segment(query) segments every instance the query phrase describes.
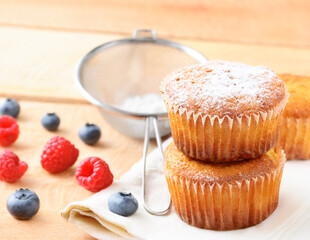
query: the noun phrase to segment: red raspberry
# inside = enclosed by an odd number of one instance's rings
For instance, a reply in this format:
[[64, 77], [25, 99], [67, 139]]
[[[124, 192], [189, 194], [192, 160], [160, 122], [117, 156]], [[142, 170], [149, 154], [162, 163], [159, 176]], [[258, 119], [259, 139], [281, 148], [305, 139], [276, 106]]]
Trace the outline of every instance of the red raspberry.
[[111, 172], [107, 163], [101, 159], [97, 157], [90, 157], [85, 159], [80, 163], [75, 172], [75, 176], [79, 184], [80, 185], [86, 189], [93, 192], [97, 192], [105, 188], [112, 184], [113, 180], [113, 175]]
[[28, 164], [24, 162], [19, 160], [18, 156], [11, 151], [9, 150], [4, 150], [4, 151], [0, 156], [0, 180], [10, 183], [16, 182], [18, 179], [22, 177], [28, 168]]
[[75, 146], [69, 142], [69, 141], [62, 137], [57, 136], [52, 138], [47, 142], [47, 143], [44, 148], [41, 157], [41, 164], [44, 169], [51, 173], [58, 173], [63, 171], [70, 167], [75, 163], [77, 159], [79, 154], [79, 150], [75, 148]]
[[6, 147], [14, 143], [17, 139], [19, 135], [19, 127], [16, 121], [13, 117], [6, 115], [4, 115], [0, 117], [0, 145]]

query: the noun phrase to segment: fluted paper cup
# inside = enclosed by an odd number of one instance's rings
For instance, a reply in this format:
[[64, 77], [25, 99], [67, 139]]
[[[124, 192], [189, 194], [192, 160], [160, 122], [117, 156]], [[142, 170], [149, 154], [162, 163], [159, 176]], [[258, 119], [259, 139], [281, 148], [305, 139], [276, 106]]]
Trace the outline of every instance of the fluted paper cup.
[[216, 230], [229, 230], [245, 228], [258, 224], [268, 217], [276, 208], [278, 203], [280, 183], [283, 170], [283, 166], [272, 173], [239, 181], [226, 182], [222, 184], [214, 183], [204, 183], [196, 182], [192, 180], [166, 174], [166, 178], [172, 201], [174, 208], [179, 217], [185, 222], [189, 224], [200, 228]]
[[280, 138], [277, 145], [283, 149], [285, 153], [288, 160], [297, 159], [301, 160], [305, 160], [310, 159], [310, 120], [307, 118], [303, 118], [283, 117], [281, 127], [280, 134]]
[[282, 114], [284, 108], [288, 98], [286, 98], [270, 110], [266, 112], [258, 112], [257, 114], [245, 115], [238, 117], [232, 118], [227, 115], [221, 118], [217, 116], [198, 113], [189, 112], [175, 105], [164, 98], [169, 117], [172, 136], [176, 146], [180, 150], [190, 157], [204, 161], [219, 162], [228, 162], [237, 161], [243, 159], [251, 159], [258, 158], [273, 147], [276, 143], [278, 139]]
[[227, 230], [238, 229], [252, 226], [261, 222], [269, 216], [276, 208], [278, 204], [279, 191], [283, 169], [286, 160], [285, 155], [283, 150], [279, 148], [272, 149], [259, 158], [237, 162], [221, 163], [204, 162], [192, 159], [176, 148], [175, 144], [171, 143], [165, 150], [165, 175], [174, 208], [176, 212], [182, 220], [191, 225], [201, 228], [217, 230]]

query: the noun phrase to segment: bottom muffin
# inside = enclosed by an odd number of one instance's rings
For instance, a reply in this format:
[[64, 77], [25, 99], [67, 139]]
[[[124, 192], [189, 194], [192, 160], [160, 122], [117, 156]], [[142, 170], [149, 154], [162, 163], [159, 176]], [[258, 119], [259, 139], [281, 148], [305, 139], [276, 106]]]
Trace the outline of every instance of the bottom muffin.
[[201, 228], [217, 230], [231, 230], [249, 227], [258, 224], [268, 217], [276, 208], [278, 204], [279, 191], [285, 158], [282, 150], [277, 150], [273, 149], [266, 153], [260, 158], [238, 162], [226, 163], [210, 163], [198, 161], [190, 158], [176, 148], [173, 142], [165, 149], [165, 175], [175, 211], [181, 219], [191, 225]]

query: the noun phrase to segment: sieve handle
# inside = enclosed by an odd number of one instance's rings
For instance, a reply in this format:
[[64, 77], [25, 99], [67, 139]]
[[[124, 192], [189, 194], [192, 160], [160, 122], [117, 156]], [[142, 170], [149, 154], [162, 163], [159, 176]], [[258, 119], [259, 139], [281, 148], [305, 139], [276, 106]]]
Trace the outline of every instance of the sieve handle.
[[169, 204], [167, 208], [163, 210], [159, 211], [156, 211], [149, 208], [145, 200], [146, 191], [146, 180], [145, 182], [146, 176], [146, 169], [147, 155], [149, 143], [149, 131], [150, 121], [152, 120], [156, 137], [156, 141], [161, 153], [163, 163], [164, 161], [164, 156], [161, 138], [159, 132], [158, 128], [157, 117], [152, 116], [150, 117], [146, 117], [145, 130], [144, 146], [143, 151], [143, 165], [142, 186], [142, 191], [143, 205], [146, 211], [153, 215], [161, 216], [166, 214], [169, 210], [171, 205], [171, 198], [169, 195]]
[[147, 29], [137, 29], [139, 30], [135, 30], [133, 34], [133, 38], [138, 39], [151, 39], [156, 40], [157, 38], [157, 34], [155, 30]]

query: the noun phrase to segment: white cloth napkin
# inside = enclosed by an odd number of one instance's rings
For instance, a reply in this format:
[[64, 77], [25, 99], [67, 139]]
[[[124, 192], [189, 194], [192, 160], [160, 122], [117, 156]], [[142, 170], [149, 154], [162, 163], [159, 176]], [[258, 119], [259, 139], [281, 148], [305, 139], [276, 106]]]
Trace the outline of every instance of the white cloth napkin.
[[[270, 239], [274, 240], [279, 239], [310, 239], [310, 160], [308, 161], [290, 161], [286, 163], [281, 184], [279, 205], [273, 214], [260, 224], [246, 229], [230, 231], [214, 231], [201, 229], [190, 226], [180, 220], [173, 209], [165, 216], [155, 216], [151, 215], [144, 210], [143, 206], [141, 190], [142, 160], [137, 163], [125, 174], [108, 188], [83, 201], [75, 202], [68, 205], [62, 212], [62, 216], [72, 222], [95, 238], [107, 240], [126, 239], [144, 239], [153, 240], [164, 239], [171, 240], [206, 239], [210, 240], [217, 239], [243, 240]], [[164, 208], [167, 203], [167, 189], [165, 180], [162, 169], [162, 159], [158, 148], [148, 155], [148, 201], [153, 208], [160, 207]], [[139, 209], [135, 214], [129, 217], [124, 217], [116, 215], [109, 211], [107, 204], [108, 199], [111, 194], [120, 191], [130, 192], [138, 199], [139, 205]], [[164, 143], [164, 148], [171, 142], [171, 138]]]

